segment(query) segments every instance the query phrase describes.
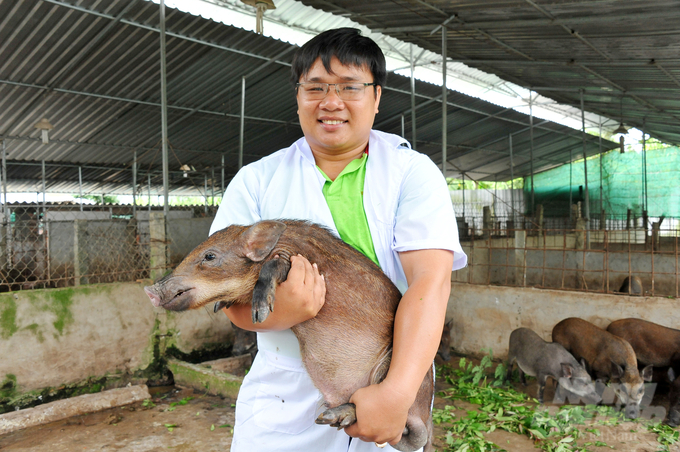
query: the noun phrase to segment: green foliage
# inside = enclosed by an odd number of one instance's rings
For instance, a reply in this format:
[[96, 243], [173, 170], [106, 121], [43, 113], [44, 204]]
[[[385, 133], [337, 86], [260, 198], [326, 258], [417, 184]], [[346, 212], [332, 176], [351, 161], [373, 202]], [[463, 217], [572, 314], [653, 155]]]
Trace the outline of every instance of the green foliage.
[[[647, 425], [647, 430], [657, 434], [657, 441], [661, 444], [660, 451], [670, 452], [670, 446], [678, 442], [680, 433], [673, 428], [667, 425], [660, 422], [655, 422]], [[673, 450], [678, 450], [674, 448]]]
[[165, 411], [173, 411], [179, 406], [187, 405], [189, 401], [193, 400], [193, 397], [186, 397], [176, 402], [171, 402], [169, 408]]
[[[446, 446], [443, 452], [464, 451], [474, 452], [503, 451], [502, 447], [486, 439], [485, 435], [498, 429], [527, 436], [534, 441], [536, 447], [548, 452], [588, 451], [590, 446], [613, 448], [601, 440], [583, 442], [586, 432], [597, 437], [602, 435], [595, 425], [615, 426], [623, 422], [623, 414], [608, 406], [563, 406], [558, 409], [554, 407], [550, 410], [542, 406], [536, 406], [537, 401], [510, 387], [503, 386], [507, 368], [502, 364], [497, 365], [491, 377], [492, 355], [489, 349], [489, 354], [483, 357], [478, 366], [465, 358], [461, 358], [458, 370], [444, 365], [437, 370], [452, 387], [439, 394], [447, 399], [463, 400], [480, 406], [476, 411], [469, 410], [466, 416], [455, 416], [452, 405], [433, 411], [433, 419], [436, 424], [444, 425], [446, 432], [444, 439]], [[648, 424], [647, 429], [657, 434], [663, 451], [669, 451], [669, 446], [679, 441], [677, 430], [657, 422]]]
[[75, 196], [74, 194], [74, 199], [84, 199], [91, 200], [98, 204], [102, 203], [105, 204], [119, 204], [119, 199], [117, 196], [109, 195], [89, 195]]
[[447, 183], [450, 190], [462, 190], [464, 186], [465, 190], [478, 190], [476, 189], [485, 190], [501, 190], [514, 188], [515, 189], [522, 189], [524, 186], [524, 178], [517, 178], [511, 181], [502, 182], [480, 181], [474, 181], [466, 178], [464, 182], [460, 179], [447, 178]]

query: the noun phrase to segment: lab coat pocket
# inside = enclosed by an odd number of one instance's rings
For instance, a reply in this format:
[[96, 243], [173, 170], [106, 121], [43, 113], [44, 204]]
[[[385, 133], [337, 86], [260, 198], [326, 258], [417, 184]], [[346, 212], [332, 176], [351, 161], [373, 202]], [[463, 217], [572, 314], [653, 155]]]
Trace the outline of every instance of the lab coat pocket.
[[278, 369], [276, 381], [262, 381], [257, 391], [254, 403], [254, 423], [261, 428], [282, 433], [293, 434], [298, 434], [314, 425], [315, 415], [319, 397], [319, 392], [313, 385], [305, 373], [291, 372]]

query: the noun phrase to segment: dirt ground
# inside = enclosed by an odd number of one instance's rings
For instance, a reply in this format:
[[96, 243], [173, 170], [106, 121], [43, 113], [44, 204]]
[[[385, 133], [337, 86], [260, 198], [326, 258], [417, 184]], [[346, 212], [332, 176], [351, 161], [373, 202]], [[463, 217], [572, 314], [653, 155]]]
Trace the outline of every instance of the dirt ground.
[[[234, 417], [233, 401], [199, 393], [187, 388], [165, 387], [151, 388], [154, 406], [144, 406], [142, 402], [81, 416], [0, 436], [0, 449], [4, 452], [30, 452], [119, 451], [142, 452], [169, 451], [194, 452], [221, 452], [229, 450], [233, 431]], [[601, 436], [586, 437], [585, 441], [604, 441], [616, 451], [629, 452], [650, 452], [659, 450], [656, 435], [648, 432], [640, 423], [625, 422], [617, 426], [597, 426]], [[525, 436], [497, 430], [486, 437], [510, 452], [536, 452], [533, 442]], [[468, 403], [436, 397], [434, 407], [455, 406], [455, 416], [465, 416], [468, 410], [474, 410], [479, 407]], [[440, 426], [435, 426], [435, 448], [443, 450], [445, 430]], [[535, 380], [526, 387], [516, 384], [516, 388], [533, 396], [537, 395]], [[548, 385], [545, 395], [545, 400], [551, 400], [555, 389]], [[653, 404], [664, 405], [664, 396], [660, 393], [655, 396]], [[593, 447], [589, 449], [595, 452], [612, 451], [609, 447]], [[438, 392], [446, 388], [446, 384], [440, 380], [437, 385]], [[452, 357], [451, 364], [455, 366], [460, 357]]]

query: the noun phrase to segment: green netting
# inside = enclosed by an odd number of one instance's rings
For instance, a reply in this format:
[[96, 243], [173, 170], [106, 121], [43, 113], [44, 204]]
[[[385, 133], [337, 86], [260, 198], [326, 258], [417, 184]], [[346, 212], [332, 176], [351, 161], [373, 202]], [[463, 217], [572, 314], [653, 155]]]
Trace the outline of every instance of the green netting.
[[[625, 218], [628, 209], [632, 209], [635, 214], [641, 216], [645, 200], [643, 170], [643, 153], [633, 151], [622, 154], [617, 149], [602, 155], [602, 171], [600, 171], [600, 156], [588, 158], [587, 162], [588, 184], [591, 218], [597, 216], [600, 210], [600, 174], [602, 173], [603, 208], [609, 218]], [[667, 147], [662, 149], [646, 151], [646, 198], [648, 215], [652, 217], [680, 217], [680, 147]], [[544, 205], [544, 215], [556, 217], [569, 215], [569, 199], [571, 190], [572, 203], [583, 202], [585, 188], [583, 159], [567, 165], [534, 175], [534, 195], [535, 205]], [[530, 207], [531, 197], [531, 180], [526, 177], [524, 187], [526, 205]]]

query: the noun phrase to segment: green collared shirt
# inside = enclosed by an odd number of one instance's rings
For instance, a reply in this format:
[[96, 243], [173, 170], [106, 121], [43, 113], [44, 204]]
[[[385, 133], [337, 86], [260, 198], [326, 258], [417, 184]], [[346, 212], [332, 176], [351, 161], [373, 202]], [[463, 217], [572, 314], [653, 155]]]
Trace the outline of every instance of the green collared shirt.
[[371, 259], [374, 263], [379, 264], [370, 232], [363, 202], [364, 183], [368, 154], [364, 153], [362, 157], [351, 161], [343, 170], [333, 182], [321, 169], [317, 167], [326, 180], [322, 192], [331, 212], [336, 227], [341, 239]]

